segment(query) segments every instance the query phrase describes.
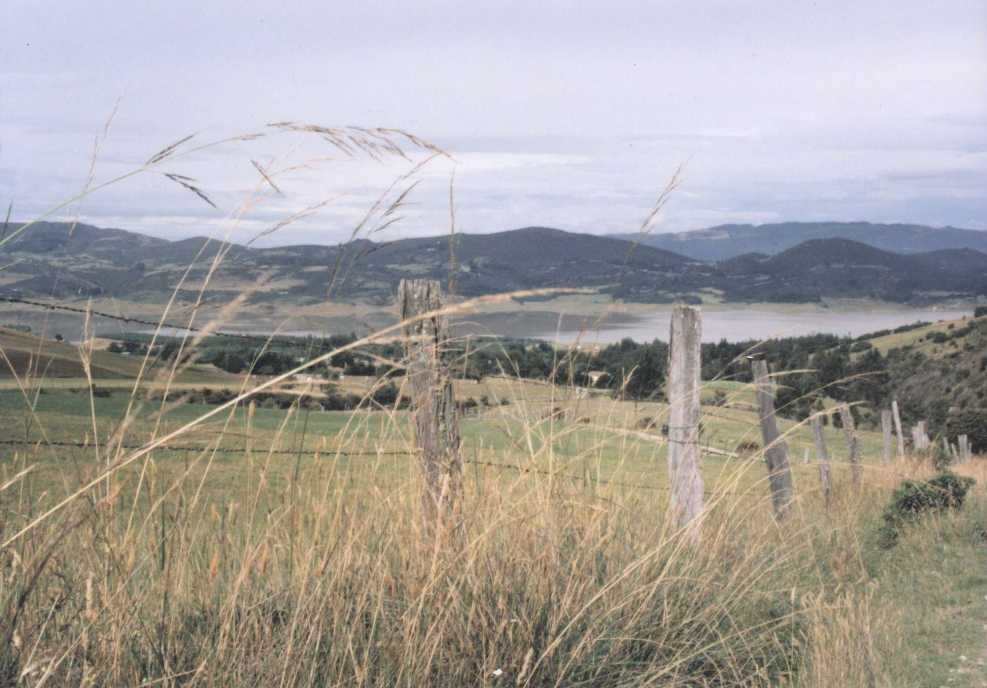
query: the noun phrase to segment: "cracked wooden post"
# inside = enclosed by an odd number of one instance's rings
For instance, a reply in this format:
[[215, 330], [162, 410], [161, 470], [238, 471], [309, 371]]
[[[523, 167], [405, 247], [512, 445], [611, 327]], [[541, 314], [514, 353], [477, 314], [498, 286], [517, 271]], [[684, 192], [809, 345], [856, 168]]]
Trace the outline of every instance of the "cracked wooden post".
[[897, 442], [898, 459], [902, 459], [905, 455], [905, 444], [899, 408], [897, 400], [892, 400], [892, 412]]
[[679, 527], [685, 529], [690, 540], [695, 542], [699, 540], [704, 489], [699, 467], [699, 447], [701, 343], [701, 314], [698, 308], [687, 306], [676, 306], [671, 317], [670, 333], [668, 387], [669, 406], [667, 463], [671, 486], [670, 497], [670, 510]]
[[398, 291], [399, 314], [402, 321], [407, 359], [407, 378], [414, 415], [415, 435], [424, 484], [423, 504], [429, 523], [443, 519], [453, 512], [460, 497], [463, 469], [459, 424], [452, 383], [441, 357], [448, 338], [448, 328], [445, 316], [419, 317], [423, 314], [441, 309], [440, 282], [433, 280], [412, 279], [400, 281]]
[[853, 484], [857, 485], [861, 484], [862, 472], [859, 450], [859, 442], [852, 413], [848, 403], [840, 406], [839, 411], [848, 447], [848, 458], [851, 470], [851, 476]]
[[793, 486], [787, 445], [781, 437], [777, 424], [774, 407], [775, 394], [770, 380], [767, 363], [764, 359], [753, 359], [752, 363], [759, 413], [765, 459], [767, 466], [773, 506], [776, 518], [781, 519], [785, 517], [793, 499]]
[[894, 454], [893, 439], [892, 435], [893, 431], [893, 427], [892, 411], [888, 409], [881, 410], [881, 422], [883, 437], [883, 449], [882, 460], [885, 465], [891, 462]]
[[831, 481], [830, 460], [823, 433], [822, 418], [817, 415], [812, 417], [811, 423], [813, 432], [819, 468], [821, 488], [824, 500], [828, 506], [831, 496]]

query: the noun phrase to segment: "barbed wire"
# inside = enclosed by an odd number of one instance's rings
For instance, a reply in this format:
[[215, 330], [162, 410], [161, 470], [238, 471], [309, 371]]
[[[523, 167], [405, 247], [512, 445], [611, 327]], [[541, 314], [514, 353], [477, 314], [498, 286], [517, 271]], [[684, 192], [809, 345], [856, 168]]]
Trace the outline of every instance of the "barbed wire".
[[[599, 478], [592, 478], [560, 472], [555, 472], [512, 464], [494, 462], [475, 459], [464, 459], [464, 464], [475, 465], [512, 470], [522, 473], [537, 474], [557, 478], [575, 480], [630, 489], [665, 491], [671, 489], [666, 486], [647, 485]], [[165, 445], [157, 449], [161, 451], [199, 453], [197, 452], [210, 452], [228, 454], [243, 454], [253, 451], [259, 454], [288, 455], [295, 456], [303, 452], [323, 451], [310, 449], [274, 449], [219, 447], [185, 445], [171, 446]], [[39, 446], [61, 448], [95, 449], [96, 445], [91, 443], [60, 441], [0, 439], [0, 446]], [[414, 456], [418, 452], [410, 450], [355, 451], [326, 449], [323, 454], [338, 456]], [[119, 449], [134, 450], [144, 449], [145, 445], [126, 444], [112, 446]]]
[[48, 310], [66, 312], [93, 317], [97, 317], [126, 323], [146, 326], [158, 329], [166, 329], [177, 330], [217, 337], [230, 338], [269, 345], [273, 342], [282, 345], [305, 347], [311, 347], [311, 342], [301, 341], [296, 341], [288, 335], [275, 335], [265, 336], [214, 330], [189, 324], [183, 325], [148, 320], [130, 316], [126, 316], [75, 306], [71, 306], [59, 303], [40, 301], [9, 296], [0, 296], [0, 302], [23, 305]]
[[[350, 456], [360, 456], [413, 455], [417, 452], [406, 450], [354, 451], [328, 448], [322, 449], [303, 448], [299, 449], [271, 449], [227, 447], [217, 447], [186, 445], [163, 445], [157, 450], [177, 452], [210, 452], [232, 454], [253, 452], [266, 454], [283, 455], [295, 455], [307, 451], [317, 451], [335, 455]], [[94, 449], [98, 446], [92, 443], [60, 441], [38, 439], [30, 440], [5, 439], [0, 441], [0, 446], [39, 446], [63, 448]], [[147, 445], [131, 444], [110, 444], [115, 448], [130, 450], [143, 450]]]

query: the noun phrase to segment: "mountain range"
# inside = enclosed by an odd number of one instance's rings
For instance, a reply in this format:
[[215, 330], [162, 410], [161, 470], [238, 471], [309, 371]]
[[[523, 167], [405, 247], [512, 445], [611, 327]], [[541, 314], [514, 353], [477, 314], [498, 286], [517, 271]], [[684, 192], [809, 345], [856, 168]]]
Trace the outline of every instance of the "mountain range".
[[864, 222], [789, 222], [762, 225], [730, 224], [686, 232], [653, 234], [615, 234], [611, 236], [674, 252], [698, 260], [713, 262], [725, 260], [747, 253], [776, 254], [809, 240], [835, 238], [852, 240], [887, 251], [909, 254], [949, 249], [964, 248], [987, 252], [987, 231], [949, 227], [939, 228], [910, 224], [883, 224]]
[[[933, 250], [893, 252], [855, 240], [839, 237], [811, 238], [780, 250], [733, 253], [715, 263], [646, 243], [539, 227], [484, 234], [413, 238], [384, 243], [359, 240], [340, 246], [307, 245], [258, 248], [199, 238], [171, 241], [122, 230], [61, 223], [37, 223], [0, 249], [0, 297], [112, 297], [150, 303], [164, 302], [185, 277], [178, 299], [196, 299], [218, 251], [225, 253], [204, 294], [206, 300], [220, 304], [254, 288], [251, 303], [308, 305], [334, 298], [385, 305], [392, 300], [398, 282], [404, 277], [428, 277], [448, 282], [452, 265], [456, 293], [466, 296], [554, 287], [589, 288], [632, 302], [698, 301], [704, 299], [735, 301], [811, 302], [826, 298], [868, 298], [915, 304], [987, 295], [987, 234], [969, 230], [926, 230], [920, 233], [913, 225], [902, 229], [902, 247], [944, 246]], [[690, 246], [719, 241], [740, 246], [734, 239], [708, 239], [712, 229], [699, 232], [700, 238], [674, 240]], [[791, 242], [790, 232], [760, 228], [756, 236], [780, 232], [778, 243]], [[985, 252], [968, 246], [975, 237], [983, 239]]]

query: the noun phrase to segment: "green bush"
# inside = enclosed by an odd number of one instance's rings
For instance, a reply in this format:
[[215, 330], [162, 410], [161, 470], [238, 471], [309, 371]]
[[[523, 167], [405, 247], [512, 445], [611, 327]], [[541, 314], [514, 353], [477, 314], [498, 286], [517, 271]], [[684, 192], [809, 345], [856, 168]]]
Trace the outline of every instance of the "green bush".
[[944, 472], [925, 482], [904, 481], [893, 493], [891, 499], [882, 516], [884, 524], [881, 528], [880, 537], [883, 546], [889, 548], [896, 544], [902, 527], [917, 520], [922, 514], [961, 508], [969, 489], [976, 483], [973, 478], [956, 475], [950, 472]]

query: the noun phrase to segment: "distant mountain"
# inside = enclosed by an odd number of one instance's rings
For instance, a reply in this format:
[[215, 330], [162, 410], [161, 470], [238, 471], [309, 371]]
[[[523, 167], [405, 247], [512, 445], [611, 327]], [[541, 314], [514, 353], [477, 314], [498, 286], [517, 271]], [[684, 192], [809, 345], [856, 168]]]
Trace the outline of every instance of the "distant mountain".
[[164, 303], [178, 286], [178, 300], [196, 300], [219, 250], [225, 252], [204, 293], [205, 302], [222, 304], [250, 291], [250, 303], [274, 307], [320, 304], [330, 297], [383, 305], [391, 302], [401, 278], [424, 277], [448, 281], [454, 263], [456, 294], [467, 296], [556, 287], [590, 288], [630, 302], [698, 301], [709, 296], [728, 301], [807, 302], [828, 298], [870, 298], [899, 302], [922, 303], [987, 295], [987, 254], [973, 249], [945, 249], [908, 255], [883, 250], [852, 240], [833, 238], [808, 240], [778, 253], [750, 252], [716, 263], [703, 262], [669, 251], [612, 238], [534, 227], [483, 235], [457, 234], [451, 247], [449, 236], [414, 238], [382, 243], [361, 240], [335, 247], [314, 245], [261, 248], [222, 244], [202, 238], [170, 242], [116, 229], [106, 230], [86, 225], [76, 225], [70, 236], [67, 224], [47, 223], [34, 226], [0, 251], [0, 296], [75, 298], [113, 297], [148, 303]]
[[804, 242], [774, 256], [748, 254], [719, 263], [720, 270], [728, 279], [728, 292], [735, 300], [758, 301], [811, 301], [823, 298], [871, 298], [895, 302], [928, 301], [964, 294], [987, 294], [987, 254], [966, 249], [939, 251], [908, 255], [889, 252], [855, 241], [844, 239], [817, 239]]
[[[9, 264], [0, 287], [0, 294], [26, 294], [56, 296], [112, 296], [143, 300], [166, 299], [191, 265], [184, 297], [193, 298], [192, 287], [204, 278], [221, 243], [201, 238], [170, 242], [120, 230], [106, 230], [78, 224], [69, 237], [69, 224], [41, 222], [0, 250], [1, 262]], [[645, 286], [653, 292], [656, 284], [670, 284], [681, 275], [710, 272], [709, 266], [661, 249], [633, 246], [621, 240], [539, 227], [530, 227], [491, 234], [462, 234], [455, 236], [456, 291], [465, 296], [548, 287], [614, 288], [618, 283]], [[337, 247], [310, 245], [259, 248], [227, 244], [225, 257], [213, 279], [210, 297], [218, 300], [233, 298], [265, 277], [274, 286], [253, 296], [258, 301], [288, 299], [300, 304], [323, 301], [330, 290], [334, 296], [384, 303], [390, 301], [401, 278], [426, 277], [448, 281], [452, 257], [448, 235], [380, 243], [361, 240]]]
[[639, 235], [635, 234], [616, 234], [611, 236], [674, 252], [699, 260], [714, 262], [725, 260], [748, 253], [776, 254], [809, 240], [835, 238], [849, 239], [888, 251], [908, 254], [950, 249], [972, 249], [987, 253], [987, 231], [906, 224], [879, 224], [863, 222], [828, 222], [812, 223], [791, 222], [787, 223], [756, 225], [730, 224], [687, 232]]

